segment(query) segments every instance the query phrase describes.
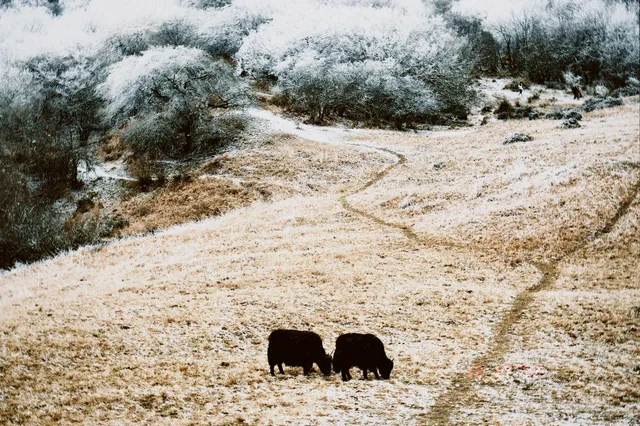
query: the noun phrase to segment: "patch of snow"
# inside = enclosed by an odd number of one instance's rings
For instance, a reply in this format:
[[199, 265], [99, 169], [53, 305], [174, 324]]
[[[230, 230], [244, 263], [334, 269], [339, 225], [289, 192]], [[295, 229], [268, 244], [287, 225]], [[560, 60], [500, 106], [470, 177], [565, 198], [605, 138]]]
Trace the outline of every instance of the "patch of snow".
[[255, 108], [248, 108], [245, 112], [250, 116], [267, 122], [271, 131], [274, 132], [291, 134], [307, 140], [332, 144], [339, 144], [342, 140], [350, 132], [346, 129], [342, 129], [334, 127], [323, 127], [308, 125], [281, 117], [267, 110]]
[[409, 194], [403, 198], [398, 205], [399, 210], [400, 209], [405, 209], [413, 205], [414, 205], [415, 200], [414, 199], [416, 195], [414, 192], [413, 194]]
[[108, 162], [97, 164], [90, 164], [84, 161], [79, 163], [77, 172], [79, 179], [85, 183], [89, 183], [99, 179], [107, 179], [131, 181], [136, 181], [137, 179], [130, 176], [126, 171], [125, 165], [123, 161], [119, 160], [118, 161]]

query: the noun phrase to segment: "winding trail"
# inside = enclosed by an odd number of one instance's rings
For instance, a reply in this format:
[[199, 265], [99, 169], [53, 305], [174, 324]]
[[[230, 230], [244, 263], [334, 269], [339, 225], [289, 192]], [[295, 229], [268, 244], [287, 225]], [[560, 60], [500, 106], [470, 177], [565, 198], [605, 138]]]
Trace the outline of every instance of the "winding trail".
[[[492, 329], [493, 340], [485, 353], [478, 356], [471, 362], [471, 367], [477, 366], [492, 367], [503, 364], [504, 357], [510, 348], [511, 339], [515, 326], [534, 302], [536, 294], [552, 288], [559, 275], [559, 265], [562, 260], [583, 248], [592, 241], [610, 232], [627, 211], [640, 192], [640, 180], [630, 190], [618, 207], [615, 214], [602, 228], [575, 245], [569, 250], [556, 256], [551, 262], [537, 262], [529, 259], [524, 262], [534, 266], [542, 275], [538, 283], [519, 293], [508, 310], [499, 322]], [[406, 237], [423, 245], [458, 248], [488, 254], [497, 255], [507, 262], [507, 257], [486, 249], [447, 242], [439, 242], [418, 235], [406, 225], [390, 222], [355, 207], [348, 201], [349, 197], [365, 190], [383, 179], [396, 167], [408, 162], [405, 156], [387, 148], [376, 148], [380, 150], [397, 156], [397, 162], [380, 172], [353, 193], [341, 197], [341, 203], [346, 210], [384, 226], [401, 230]], [[478, 395], [474, 392], [474, 379], [465, 373], [457, 373], [446, 391], [437, 398], [426, 418], [429, 424], [445, 425], [452, 424], [451, 417], [458, 409], [475, 404]]]
[[[557, 423], [568, 418], [581, 423], [633, 420], [633, 407], [620, 406], [599, 417], [607, 402], [635, 391], [626, 373], [634, 368], [635, 341], [605, 343], [632, 328], [632, 319], [612, 331], [608, 316], [597, 317], [599, 340], [581, 340], [567, 348], [574, 320], [591, 321], [594, 304], [621, 316], [634, 307], [638, 290], [627, 283], [637, 272], [627, 271], [637, 250], [637, 206], [640, 190], [640, 163], [622, 138], [609, 149], [609, 121], [585, 141], [602, 161], [580, 164], [585, 157], [583, 144], [548, 142], [570, 152], [547, 165], [555, 151], [535, 158], [542, 171], [522, 180], [521, 151], [506, 153], [492, 141], [505, 127], [472, 136], [424, 133], [426, 139], [400, 136], [396, 133], [307, 126], [265, 111], [259, 113], [260, 138], [266, 128], [304, 138], [304, 142], [275, 137], [277, 146], [259, 145], [254, 158], [265, 159], [264, 168], [236, 174], [247, 162], [230, 163], [230, 178], [266, 177], [281, 185], [326, 182], [325, 188], [250, 206], [213, 219], [169, 229], [153, 236], [128, 238], [112, 244], [93, 246], [0, 276], [0, 384], [0, 419], [21, 423], [55, 422], [116, 423], [124, 421], [214, 423], [335, 423], [352, 424]], [[329, 340], [351, 327], [372, 329], [388, 337], [399, 364], [392, 381], [342, 383], [338, 377], [309, 379], [295, 374], [272, 379], [263, 368], [266, 331], [287, 325], [314, 328]], [[550, 213], [573, 211], [547, 228], [534, 228], [533, 237], [507, 252], [501, 249], [505, 239], [529, 226], [529, 215], [491, 228], [497, 238], [460, 238], [514, 211], [512, 201], [523, 201], [528, 215], [545, 206], [535, 201], [560, 200], [568, 194], [569, 205], [552, 209]], [[502, 365], [512, 362], [545, 362], [546, 377], [525, 383], [515, 373], [503, 381], [479, 380], [468, 371]], [[492, 182], [511, 172], [504, 158], [512, 160], [517, 172], [478, 195], [483, 180]], [[580, 185], [547, 192], [547, 182], [573, 182], [574, 177]], [[608, 279], [608, 270], [626, 272], [596, 293], [598, 281]], [[411, 210], [399, 210], [405, 202], [395, 203], [409, 191], [414, 200]], [[601, 376], [586, 388], [580, 375], [584, 370]], [[584, 188], [595, 182], [593, 217]], [[543, 245], [545, 257], [533, 246], [546, 237], [561, 241]], [[445, 159], [448, 170], [435, 174], [430, 167]], [[582, 176], [591, 164], [595, 173], [606, 167], [602, 177]], [[637, 129], [617, 122], [625, 137]], [[536, 156], [540, 146], [524, 146], [527, 155]], [[546, 333], [533, 335], [530, 319]], [[527, 193], [518, 192], [529, 182], [539, 183]], [[574, 368], [564, 370], [565, 360], [576, 360]], [[564, 229], [579, 222], [580, 226], [563, 236]], [[589, 399], [595, 385], [604, 392]], [[634, 247], [622, 247], [621, 240], [626, 238]], [[568, 171], [571, 164], [578, 164], [578, 172]], [[447, 207], [433, 214], [434, 205]], [[553, 122], [536, 129], [543, 133]], [[492, 206], [494, 193], [502, 196]], [[279, 176], [280, 165], [289, 175]], [[109, 168], [104, 172], [124, 176]], [[569, 371], [569, 379], [557, 375]]]
[[[479, 366], [491, 368], [504, 363], [505, 354], [510, 350], [515, 327], [526, 312], [533, 304], [538, 293], [551, 289], [560, 275], [559, 266], [563, 259], [575, 253], [596, 239], [610, 232], [625, 214], [640, 192], [640, 181], [637, 181], [629, 190], [618, 206], [614, 215], [607, 221], [603, 227], [577, 243], [567, 251], [557, 254], [550, 262], [541, 262], [530, 259], [523, 261], [537, 269], [541, 275], [538, 282], [518, 294], [499, 322], [492, 327], [492, 340], [487, 351], [473, 359], [470, 367]], [[488, 254], [500, 258], [509, 265], [509, 258], [493, 250], [454, 243], [418, 235], [409, 227], [400, 223], [390, 222], [355, 206], [349, 202], [349, 197], [364, 191], [384, 179], [396, 168], [408, 162], [406, 156], [389, 148], [376, 147], [366, 144], [343, 142], [341, 137], [344, 133], [338, 129], [320, 131], [308, 125], [301, 127], [269, 112], [260, 117], [277, 122], [282, 130], [289, 130], [291, 126], [295, 126], [295, 135], [319, 142], [350, 145], [375, 150], [395, 156], [396, 162], [388, 166], [374, 176], [355, 191], [339, 198], [343, 208], [351, 213], [372, 221], [381, 226], [392, 228], [400, 231], [409, 239], [421, 245], [429, 247], [446, 247], [462, 249], [474, 253]], [[454, 376], [447, 390], [439, 395], [426, 417], [427, 424], [445, 425], [453, 423], [452, 416], [462, 408], [471, 406], [478, 402], [473, 379], [465, 372], [458, 372]], [[629, 163], [633, 168], [640, 168], [639, 163]]]

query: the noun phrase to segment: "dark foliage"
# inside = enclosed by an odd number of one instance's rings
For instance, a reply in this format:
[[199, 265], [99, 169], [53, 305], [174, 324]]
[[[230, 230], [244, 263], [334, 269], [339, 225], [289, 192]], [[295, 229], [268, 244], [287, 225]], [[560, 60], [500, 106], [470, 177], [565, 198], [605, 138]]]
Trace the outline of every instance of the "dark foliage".
[[602, 109], [616, 106], [620, 106], [624, 104], [623, 98], [607, 97], [594, 97], [587, 100], [582, 104], [582, 108], [585, 112], [589, 112], [593, 111], [597, 109]]

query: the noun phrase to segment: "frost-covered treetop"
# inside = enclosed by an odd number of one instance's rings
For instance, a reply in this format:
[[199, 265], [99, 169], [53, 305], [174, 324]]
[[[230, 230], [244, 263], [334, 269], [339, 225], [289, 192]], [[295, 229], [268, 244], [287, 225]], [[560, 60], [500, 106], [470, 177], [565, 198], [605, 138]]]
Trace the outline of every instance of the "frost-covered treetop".
[[154, 86], [160, 84], [159, 77], [164, 76], [174, 79], [177, 88], [182, 87], [193, 71], [206, 74], [209, 60], [204, 52], [198, 49], [179, 46], [177, 47], [166, 47], [147, 50], [140, 56], [130, 56], [113, 65], [105, 82], [99, 86], [98, 90], [109, 102], [107, 110], [107, 114], [112, 117], [122, 113], [126, 114], [135, 110], [144, 101], [143, 97], [146, 92], [154, 90]]
[[145, 51], [139, 56], [128, 56], [111, 67], [105, 82], [98, 87], [98, 91], [107, 100], [106, 115], [112, 119], [122, 118], [164, 108], [161, 105], [171, 104], [175, 107], [182, 108], [175, 103], [200, 102], [211, 94], [217, 94], [227, 101], [235, 103], [242, 95], [244, 87], [238, 85], [231, 67], [220, 61], [215, 61], [204, 52], [196, 48], [179, 46], [153, 48]]
[[453, 54], [459, 43], [457, 39], [446, 27], [441, 18], [432, 15], [430, 9], [421, 7], [408, 11], [404, 9], [384, 7], [377, 8], [336, 5], [318, 5], [309, 9], [294, 8], [275, 17], [271, 22], [260, 27], [258, 31], [248, 36], [237, 56], [242, 68], [255, 74], [277, 74], [281, 70], [290, 66], [300, 52], [307, 50], [315, 53], [306, 53], [305, 57], [313, 54], [329, 63], [354, 62], [369, 60], [384, 61], [391, 60], [413, 72], [417, 66], [428, 66], [438, 54], [447, 51]]

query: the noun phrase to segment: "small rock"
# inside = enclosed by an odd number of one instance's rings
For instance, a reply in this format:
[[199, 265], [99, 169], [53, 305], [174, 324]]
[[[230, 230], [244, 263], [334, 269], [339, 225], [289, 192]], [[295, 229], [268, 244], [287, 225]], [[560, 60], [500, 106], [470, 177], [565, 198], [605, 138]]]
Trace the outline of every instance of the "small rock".
[[444, 168], [446, 163], [440, 162], [433, 164], [433, 168], [436, 170], [440, 170]]
[[505, 139], [504, 144], [510, 144], [520, 142], [524, 142], [531, 141], [532, 137], [528, 135], [520, 133], [513, 133], [508, 135]]
[[398, 208], [401, 209], [405, 209], [411, 206], [414, 202], [414, 198], [416, 194], [409, 194], [398, 204]]
[[570, 118], [563, 121], [562, 126], [565, 128], [571, 129], [576, 128], [580, 128], [581, 126], [576, 118]]

